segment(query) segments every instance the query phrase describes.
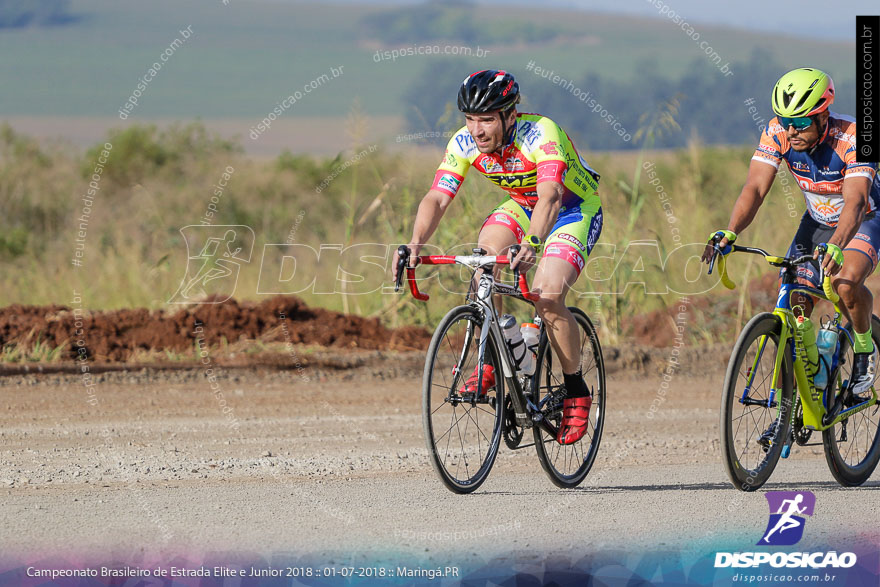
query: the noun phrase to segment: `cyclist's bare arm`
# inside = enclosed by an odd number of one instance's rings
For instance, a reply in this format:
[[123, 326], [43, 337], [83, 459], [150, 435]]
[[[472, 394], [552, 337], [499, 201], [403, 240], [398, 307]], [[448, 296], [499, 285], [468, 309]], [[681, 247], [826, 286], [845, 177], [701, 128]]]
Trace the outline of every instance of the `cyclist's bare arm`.
[[[557, 220], [565, 190], [563, 185], [554, 181], [546, 181], [537, 185], [538, 200], [532, 213], [528, 234], [535, 235], [545, 242]], [[523, 246], [516, 258], [516, 262], [512, 263], [513, 268], [519, 267], [519, 263], [523, 263], [526, 270], [533, 265], [536, 257], [535, 250], [529, 246]]]
[[[432, 189], [427, 192], [419, 206], [414, 224], [413, 233], [409, 245], [412, 256], [411, 266], [415, 265], [414, 257], [418, 255], [423, 244], [429, 239], [436, 229], [446, 209], [454, 199], [448, 194], [441, 191]], [[395, 250], [392, 266], [393, 278], [396, 280], [398, 255]]]
[[[762, 204], [773, 183], [777, 169], [770, 164], [752, 159], [750, 165], [746, 182], [734, 206], [727, 229], [738, 234], [752, 222], [758, 210]], [[710, 262], [713, 252], [713, 247], [708, 245], [703, 255], [703, 261]], [[728, 244], [726, 236], [719, 244], [723, 247]]]
[[[848, 244], [858, 231], [869, 208], [869, 194], [871, 179], [866, 177], [857, 176], [844, 179], [842, 190], [842, 196], [845, 203], [840, 215], [837, 227], [827, 242], [837, 245], [842, 249]], [[823, 261], [823, 265], [828, 271], [833, 261], [829, 254]]]

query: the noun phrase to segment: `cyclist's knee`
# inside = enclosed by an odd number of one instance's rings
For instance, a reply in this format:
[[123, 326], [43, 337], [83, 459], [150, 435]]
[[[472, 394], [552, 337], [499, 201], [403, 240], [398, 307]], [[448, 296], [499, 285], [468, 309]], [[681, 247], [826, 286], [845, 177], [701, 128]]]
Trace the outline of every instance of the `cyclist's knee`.
[[538, 312], [542, 317], [546, 314], [551, 315], [555, 315], [565, 308], [565, 299], [563, 295], [544, 292], [537, 292], [540, 296], [538, 300], [535, 301], [535, 306]]
[[862, 284], [842, 275], [839, 275], [832, 279], [832, 281], [834, 288], [838, 294], [848, 306], [852, 304], [847, 303], [855, 299], [859, 291], [862, 287]]

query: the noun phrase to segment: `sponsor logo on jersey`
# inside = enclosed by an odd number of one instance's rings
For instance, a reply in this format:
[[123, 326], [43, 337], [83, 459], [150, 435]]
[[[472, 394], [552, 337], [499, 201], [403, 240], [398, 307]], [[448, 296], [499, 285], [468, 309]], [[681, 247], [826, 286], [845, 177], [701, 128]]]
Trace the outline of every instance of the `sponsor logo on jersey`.
[[837, 199], [833, 200], [830, 198], [826, 198], [815, 196], [809, 200], [811, 200], [811, 207], [818, 213], [824, 216], [833, 216], [839, 214], [843, 207], [843, 199]]
[[760, 144], [756, 150], [762, 154], [767, 155], [771, 157], [780, 157], [780, 152], [774, 147], [767, 145]]
[[495, 222], [499, 222], [506, 225], [511, 225], [511, 220], [508, 215], [501, 213], [499, 213], [494, 215], [494, 220]]
[[544, 144], [539, 146], [540, 149], [544, 151], [548, 155], [558, 155], [557, 144], [555, 141], [549, 141]]
[[811, 265], [799, 265], [797, 271], [797, 276], [808, 280], [812, 282], [816, 275]]
[[840, 170], [829, 169], [831, 168], [827, 167], [818, 168], [817, 171], [820, 174], [824, 176], [838, 176], [842, 175]]
[[465, 132], [456, 135], [455, 140], [457, 144], [461, 150], [467, 153], [472, 149], [476, 147], [475, 141], [469, 132]]
[[582, 270], [584, 266], [584, 261], [582, 256], [578, 252], [574, 250], [570, 250], [568, 253], [568, 260], [578, 266], [579, 269]]
[[521, 171], [525, 169], [525, 165], [521, 158], [514, 156], [512, 156], [504, 161], [504, 166], [507, 171]]
[[534, 186], [536, 181], [535, 174], [527, 174], [525, 175], [487, 175], [486, 177], [491, 181], [503, 189], [512, 190]]
[[523, 139], [523, 143], [530, 147], [541, 137], [543, 133], [539, 127], [528, 122], [528, 129], [524, 124], [522, 131], [524, 134]]
[[855, 143], [856, 141], [854, 134], [848, 134], [843, 131], [839, 128], [833, 125], [829, 134], [835, 138], [842, 141], [850, 143]]
[[567, 233], [561, 233], [557, 235], [557, 238], [570, 242], [578, 247], [581, 251], [585, 251], [585, 247], [582, 242], [572, 235]]
[[790, 161], [790, 164], [793, 169], [800, 171], [809, 172], [810, 168], [805, 162], [794, 160], [796, 161]]
[[587, 252], [589, 255], [597, 241], [602, 229], [603, 221], [603, 210], [600, 208], [591, 220], [590, 227], [587, 238]]
[[456, 159], [453, 154], [447, 151], [445, 156], [446, 164], [452, 167], [457, 167], [458, 165]]
[[814, 181], [810, 178], [805, 177], [795, 174], [794, 176], [799, 186], [803, 191], [815, 194], [840, 194], [842, 190], [842, 181], [838, 180], [818, 181]]
[[496, 161], [492, 157], [483, 156], [478, 159], [475, 163], [479, 167], [483, 169], [486, 173], [495, 173], [504, 171], [503, 167]]
[[456, 193], [460, 185], [461, 181], [454, 176], [450, 174], [443, 174], [438, 181], [437, 184], [439, 188], [447, 190], [453, 193]]

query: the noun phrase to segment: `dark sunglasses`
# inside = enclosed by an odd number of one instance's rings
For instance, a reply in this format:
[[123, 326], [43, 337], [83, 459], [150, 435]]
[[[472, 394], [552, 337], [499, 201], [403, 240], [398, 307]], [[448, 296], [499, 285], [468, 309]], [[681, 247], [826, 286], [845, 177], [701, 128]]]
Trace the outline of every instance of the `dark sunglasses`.
[[801, 131], [810, 127], [813, 123], [813, 117], [785, 117], [779, 116], [778, 119], [784, 130], [787, 130], [790, 126], [795, 128], [796, 130]]

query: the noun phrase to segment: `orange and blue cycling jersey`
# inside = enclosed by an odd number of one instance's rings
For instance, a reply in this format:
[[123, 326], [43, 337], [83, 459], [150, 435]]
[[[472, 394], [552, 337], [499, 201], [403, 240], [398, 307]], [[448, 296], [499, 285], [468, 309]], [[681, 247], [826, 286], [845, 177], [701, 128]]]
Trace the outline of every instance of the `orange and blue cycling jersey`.
[[560, 183], [565, 189], [558, 219], [545, 243], [543, 257], [559, 257], [567, 259], [580, 272], [590, 251], [598, 238], [602, 225], [601, 202], [598, 193], [599, 174], [587, 164], [565, 132], [552, 120], [538, 114], [518, 113], [515, 128], [510, 142], [501, 153], [482, 154], [465, 126], [449, 140], [444, 158], [436, 173], [432, 188], [446, 193], [451, 197], [455, 197], [468, 171], [473, 168], [506, 192], [511, 197], [490, 213], [484, 225], [500, 224], [509, 227], [519, 242], [528, 229], [532, 211], [538, 200], [537, 185], [549, 181]]
[[[876, 268], [880, 246], [880, 217], [876, 214], [880, 205], [880, 178], [877, 174], [877, 163], [859, 162], [857, 158], [855, 135], [856, 127], [854, 118], [830, 112], [826, 130], [818, 145], [810, 151], [796, 151], [791, 148], [786, 132], [775, 117], [764, 131], [753, 159], [778, 167], [783, 158], [805, 197], [807, 209], [788, 251], [787, 256], [797, 256], [811, 253], [818, 244], [828, 241], [838, 223], [844, 204], [842, 192], [844, 179], [855, 177], [868, 177], [871, 181], [869, 192], [869, 209], [857, 233], [843, 250], [855, 250], [867, 256]], [[800, 280], [820, 288], [818, 264], [798, 266], [797, 274]]]
[[880, 205], [880, 179], [877, 175], [877, 164], [857, 161], [855, 133], [856, 126], [853, 118], [831, 112], [824, 135], [817, 146], [811, 151], [796, 151], [791, 148], [786, 133], [775, 116], [763, 133], [753, 159], [767, 163], [777, 168], [781, 160], [785, 160], [794, 178], [804, 194], [809, 214], [818, 222], [827, 226], [836, 226], [843, 208], [842, 187], [846, 177], [866, 177], [872, 180], [869, 195], [869, 213], [874, 212]]

